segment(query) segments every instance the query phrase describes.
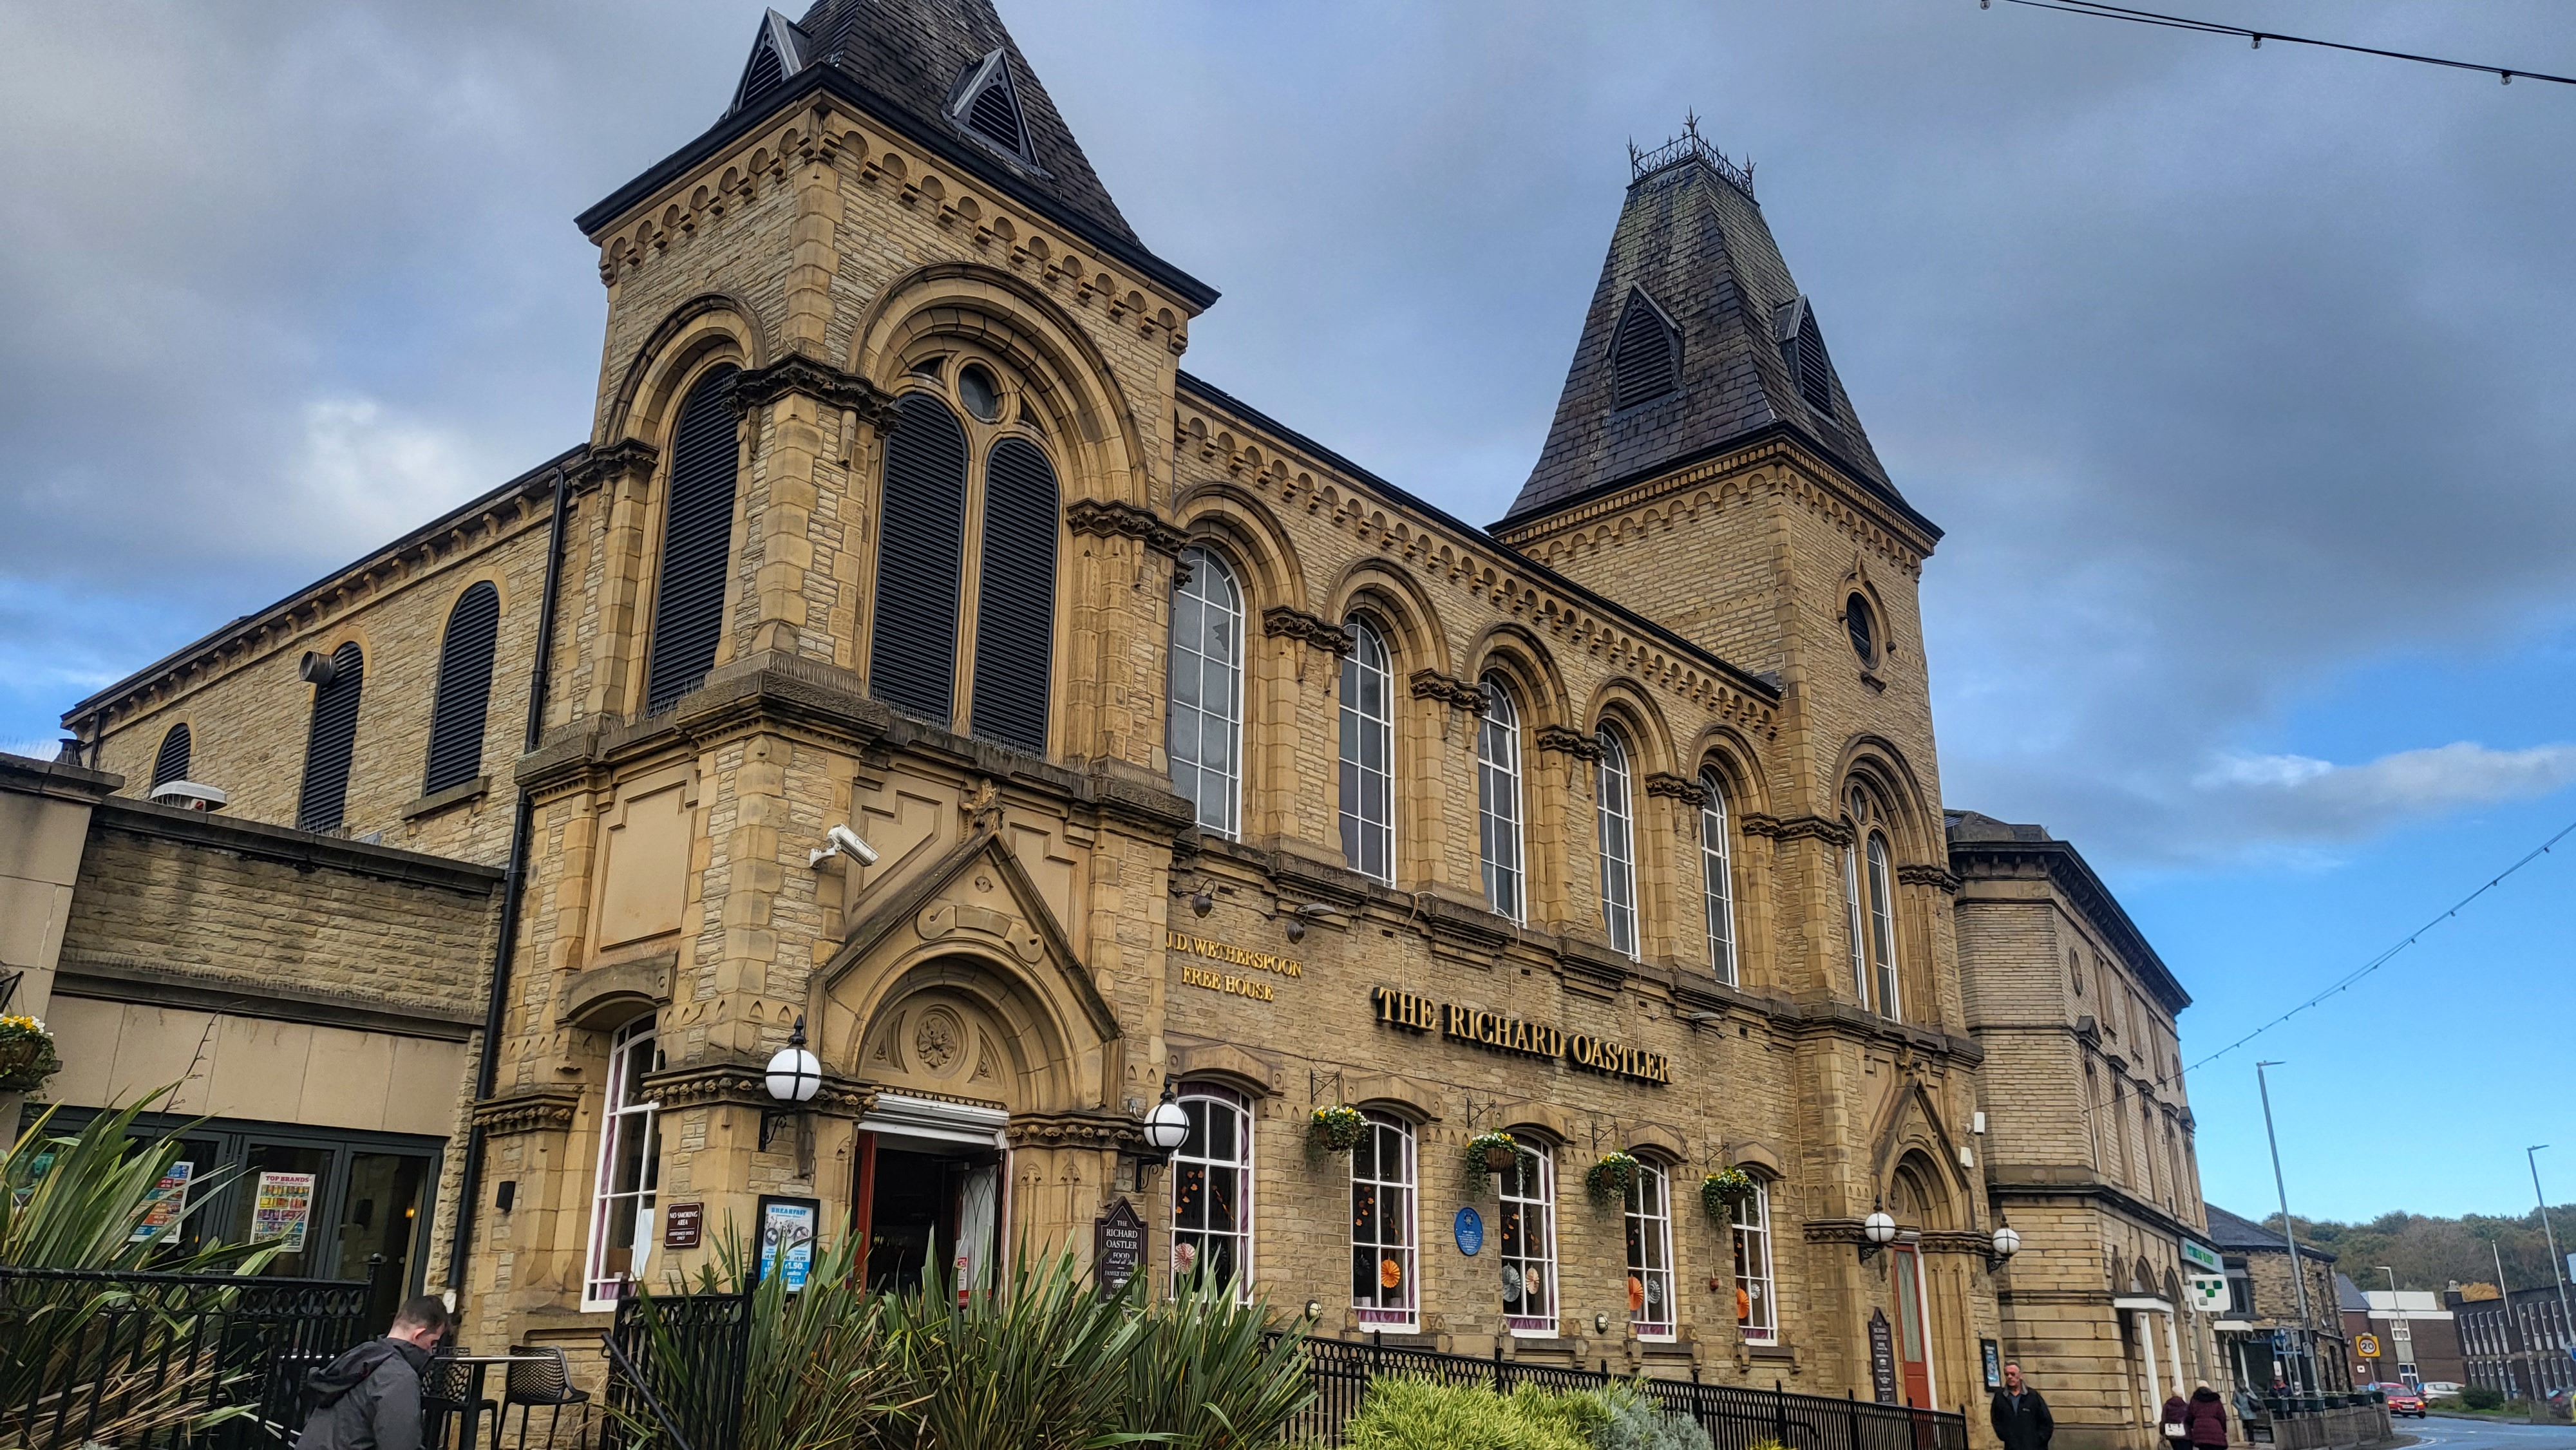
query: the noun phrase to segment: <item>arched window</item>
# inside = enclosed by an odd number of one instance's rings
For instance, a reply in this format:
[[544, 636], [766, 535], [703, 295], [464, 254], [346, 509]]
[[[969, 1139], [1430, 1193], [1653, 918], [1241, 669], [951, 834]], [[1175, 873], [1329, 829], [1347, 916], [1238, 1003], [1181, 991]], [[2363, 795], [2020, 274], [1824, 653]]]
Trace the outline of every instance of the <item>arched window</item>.
[[913, 390], [897, 401], [898, 424], [885, 443], [885, 474], [877, 554], [877, 578], [869, 663], [869, 692], [896, 708], [944, 727], [951, 723], [954, 698], [968, 458], [965, 431], [953, 411], [935, 395]]
[[1737, 1314], [1741, 1335], [1747, 1343], [1774, 1343], [1778, 1340], [1779, 1324], [1774, 1287], [1772, 1232], [1767, 1181], [1756, 1175], [1753, 1191], [1735, 1203], [1733, 1247]]
[[495, 654], [500, 605], [496, 586], [483, 580], [466, 589], [452, 609], [442, 643], [423, 789], [426, 795], [469, 781], [479, 774]]
[[1617, 732], [1605, 728], [1595, 736], [1600, 752], [1596, 783], [1602, 914], [1612, 948], [1634, 958], [1639, 954], [1633, 818], [1629, 756]]
[[1194, 802], [1198, 827], [1230, 838], [1237, 837], [1242, 790], [1240, 756], [1244, 602], [1233, 574], [1218, 554], [1194, 545], [1180, 556], [1187, 578], [1176, 590], [1173, 601], [1166, 751], [1176, 791]]
[[1626, 1243], [1628, 1317], [1631, 1330], [1639, 1339], [1668, 1340], [1676, 1333], [1675, 1289], [1672, 1254], [1670, 1180], [1666, 1169], [1651, 1163], [1640, 1163], [1627, 1191], [1623, 1217]]
[[1484, 714], [1478, 729], [1478, 770], [1480, 849], [1485, 891], [1491, 909], [1517, 923], [1525, 921], [1526, 901], [1521, 784], [1521, 740], [1517, 711], [1509, 691], [1490, 676], [1483, 682]]
[[1353, 618], [1344, 627], [1353, 647], [1343, 662], [1340, 713], [1340, 831], [1347, 864], [1355, 870], [1391, 885], [1394, 877], [1394, 827], [1392, 814], [1393, 696], [1391, 658], [1381, 637], [1367, 622]]
[[1173, 1289], [1178, 1293], [1199, 1275], [1217, 1283], [1229, 1283], [1248, 1298], [1252, 1265], [1252, 1118], [1243, 1097], [1231, 1089], [1193, 1083], [1182, 1088], [1177, 1098], [1189, 1121], [1189, 1134], [1173, 1159], [1170, 1175], [1172, 1190]]
[[1516, 1149], [1513, 1165], [1500, 1174], [1498, 1228], [1503, 1313], [1508, 1331], [1541, 1338], [1556, 1336], [1557, 1279], [1554, 1172], [1551, 1152], [1524, 1145]]
[[296, 825], [299, 830], [328, 833], [342, 828], [360, 706], [364, 660], [360, 646], [353, 641], [342, 644], [329, 659], [327, 678], [315, 687]]
[[1854, 786], [1847, 801], [1856, 839], [1844, 852], [1844, 877], [1850, 957], [1857, 1000], [1862, 1007], [1892, 1019], [1901, 1016], [1895, 948], [1894, 903], [1886, 839], [1869, 793]]
[[722, 635], [740, 444], [730, 397], [735, 367], [712, 368], [689, 393], [672, 434], [667, 502], [646, 675], [646, 713], [659, 712], [699, 685], [713, 664]]
[[1351, 1158], [1351, 1195], [1353, 1302], [1362, 1326], [1411, 1330], [1418, 1320], [1417, 1195], [1416, 1143], [1411, 1125], [1389, 1114], [1367, 1113], [1368, 1126]]
[[659, 1151], [657, 1105], [645, 1092], [645, 1078], [661, 1065], [654, 1019], [647, 1015], [619, 1031], [612, 1040], [603, 1105], [599, 1155], [595, 1177], [583, 1300], [586, 1308], [610, 1307], [625, 1295], [630, 1284], [644, 1280], [654, 1240]]
[[186, 780], [191, 766], [192, 735], [189, 726], [184, 722], [173, 725], [165, 734], [155, 758], [150, 787], [154, 790], [173, 781]]
[[1713, 772], [1704, 772], [1699, 781], [1703, 794], [1700, 826], [1704, 903], [1709, 960], [1714, 974], [1722, 982], [1733, 986], [1737, 983], [1736, 936], [1732, 905], [1731, 854], [1731, 828], [1725, 796], [1721, 784]]
[[1016, 436], [1002, 438], [987, 457], [970, 733], [1037, 755], [1045, 755], [1048, 731], [1059, 509], [1057, 480], [1044, 454], [1030, 441]]

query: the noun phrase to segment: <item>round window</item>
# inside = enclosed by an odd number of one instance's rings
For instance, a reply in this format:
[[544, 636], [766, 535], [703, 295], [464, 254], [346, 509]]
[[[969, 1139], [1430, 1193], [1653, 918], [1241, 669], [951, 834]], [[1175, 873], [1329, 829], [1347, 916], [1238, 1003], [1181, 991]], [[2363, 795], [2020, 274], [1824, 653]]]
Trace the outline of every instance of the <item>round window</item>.
[[979, 420], [988, 423], [998, 422], [1001, 412], [1000, 388], [992, 373], [980, 364], [969, 363], [960, 370], [957, 380], [959, 397], [966, 409]]
[[1846, 600], [1846, 626], [1852, 645], [1860, 659], [1866, 664], [1875, 664], [1874, 621], [1868, 603], [1862, 595], [1855, 593]]

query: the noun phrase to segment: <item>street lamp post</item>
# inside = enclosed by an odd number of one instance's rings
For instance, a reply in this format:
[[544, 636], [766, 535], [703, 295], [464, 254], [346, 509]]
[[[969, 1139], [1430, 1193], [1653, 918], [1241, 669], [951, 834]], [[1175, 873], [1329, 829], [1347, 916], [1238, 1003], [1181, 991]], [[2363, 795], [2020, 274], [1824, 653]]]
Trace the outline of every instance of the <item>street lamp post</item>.
[[2576, 1324], [2570, 1317], [2568, 1288], [2564, 1263], [2560, 1255], [2536, 1167], [2536, 1153], [2549, 1145], [2530, 1146], [2526, 1154], [2547, 1242], [2562, 1316], [2556, 1341], [2562, 1352], [2568, 1348], [2568, 1334]]
[[2513, 1397], [2517, 1387], [2516, 1361], [2518, 1357], [2513, 1347], [2515, 1328], [2510, 1289], [2501, 1267], [2500, 1240], [2491, 1240], [2490, 1245], [2497, 1276], [2506, 1351], [2505, 1374], [2507, 1398]]
[[2317, 1394], [2313, 1340], [2314, 1328], [2300, 1255], [2287, 1201], [2265, 1071], [2269, 1066], [2286, 1065], [2282, 1060], [2257, 1062], [2258, 1081], [2266, 1122], [2266, 1128], [2283, 1222], [2283, 1231], [2290, 1257], [2290, 1270], [2304, 1343], [2300, 1361], [2306, 1383], [2305, 1393]]

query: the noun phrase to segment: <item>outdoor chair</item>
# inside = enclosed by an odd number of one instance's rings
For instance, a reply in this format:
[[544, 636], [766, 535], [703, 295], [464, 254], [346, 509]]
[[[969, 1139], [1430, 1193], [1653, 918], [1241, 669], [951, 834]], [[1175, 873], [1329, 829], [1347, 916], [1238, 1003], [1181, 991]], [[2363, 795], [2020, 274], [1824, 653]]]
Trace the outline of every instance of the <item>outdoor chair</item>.
[[489, 1416], [491, 1424], [491, 1444], [497, 1446], [500, 1424], [500, 1406], [491, 1398], [474, 1399], [474, 1367], [445, 1354], [434, 1356], [422, 1378], [421, 1401], [427, 1425], [426, 1441], [434, 1450], [446, 1444], [446, 1427], [451, 1418]]
[[569, 1405], [582, 1405], [585, 1426], [589, 1394], [571, 1384], [564, 1354], [559, 1346], [516, 1349], [506, 1379], [505, 1405], [522, 1409], [517, 1450], [525, 1450], [529, 1422], [535, 1407], [551, 1407], [549, 1430], [544, 1442], [548, 1450], [553, 1450], [562, 1407]]

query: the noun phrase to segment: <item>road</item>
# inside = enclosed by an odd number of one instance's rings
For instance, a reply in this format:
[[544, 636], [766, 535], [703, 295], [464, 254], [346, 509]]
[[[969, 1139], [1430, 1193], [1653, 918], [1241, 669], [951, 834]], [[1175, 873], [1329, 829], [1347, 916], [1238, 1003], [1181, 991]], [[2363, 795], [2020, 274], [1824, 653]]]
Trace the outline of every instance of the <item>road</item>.
[[2576, 1427], [2564, 1425], [2538, 1426], [2430, 1416], [2423, 1419], [2395, 1421], [2397, 1431], [2417, 1435], [2420, 1447], [2438, 1447], [2442, 1450], [2576, 1450]]

